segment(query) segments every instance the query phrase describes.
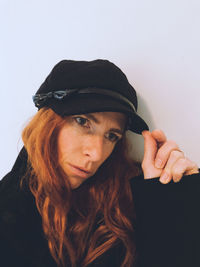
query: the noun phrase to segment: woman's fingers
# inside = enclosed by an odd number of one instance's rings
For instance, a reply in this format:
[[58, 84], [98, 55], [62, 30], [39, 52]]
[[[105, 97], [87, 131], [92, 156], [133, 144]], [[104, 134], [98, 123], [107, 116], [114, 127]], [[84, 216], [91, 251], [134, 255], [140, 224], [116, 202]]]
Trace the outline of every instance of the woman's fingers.
[[164, 133], [160, 130], [156, 130], [152, 132], [152, 133], [148, 131], [143, 131], [142, 134], [144, 138], [144, 156], [142, 164], [142, 167], [145, 179], [161, 176], [160, 175], [162, 171], [163, 170], [155, 168], [155, 160], [158, 150], [158, 149], [162, 144], [166, 142], [166, 137]]
[[172, 180], [173, 175], [172, 173], [173, 167], [176, 167], [175, 162], [176, 164], [179, 159], [184, 159], [184, 153], [182, 151], [174, 150], [170, 153], [170, 155], [163, 171], [162, 172], [161, 176], [160, 177], [160, 182], [165, 183], [163, 184], [170, 182], [168, 181]]
[[174, 141], [168, 140], [162, 130], [154, 130], [153, 132], [145, 131], [144, 130], [142, 134], [144, 138], [144, 156], [142, 164], [143, 174], [144, 172], [144, 178], [147, 179], [161, 176], [159, 181], [166, 184], [173, 179], [176, 182], [180, 181], [183, 175], [188, 175], [199, 172], [198, 167], [195, 163], [184, 157], [184, 153], [180, 150], [178, 145]]
[[144, 150], [143, 165], [145, 165], [154, 164], [154, 160], [157, 152], [157, 144], [155, 139], [154, 139], [149, 131], [143, 131], [142, 134], [144, 138]]
[[174, 165], [172, 169], [172, 177], [174, 181], [175, 182], [176, 182], [180, 181], [183, 175], [188, 175], [196, 173], [200, 172], [199, 171], [197, 165], [193, 162], [187, 158], [181, 158], [183, 159], [179, 159]]
[[180, 151], [178, 146], [174, 141], [170, 140], [168, 140], [158, 149], [155, 160], [155, 167], [158, 168], [164, 168], [164, 167], [168, 161], [170, 154], [174, 151]]
[[156, 155], [159, 147], [164, 143], [167, 141], [165, 134], [160, 130], [154, 130], [153, 132], [145, 131], [142, 132], [142, 134], [144, 138], [144, 156], [143, 161], [149, 163], [154, 164]]
[[169, 182], [173, 179], [174, 182], [179, 182], [181, 179], [183, 175], [188, 175], [192, 174], [197, 173], [199, 172], [198, 167], [196, 164], [187, 158], [185, 158], [183, 152], [179, 151], [172, 151], [172, 152], [166, 165], [162, 173], [160, 178], [160, 182], [165, 184]]
[[154, 139], [149, 131], [144, 131], [142, 134], [144, 138], [144, 155], [142, 163], [142, 169], [144, 174], [144, 178], [146, 179], [160, 176], [161, 172], [161, 170], [155, 168], [155, 163], [154, 165], [155, 158], [157, 151], [157, 143], [155, 139]]
[[155, 130], [151, 132], [152, 136], [157, 142], [159, 145], [162, 145], [167, 139], [165, 134], [162, 130], [158, 129]]

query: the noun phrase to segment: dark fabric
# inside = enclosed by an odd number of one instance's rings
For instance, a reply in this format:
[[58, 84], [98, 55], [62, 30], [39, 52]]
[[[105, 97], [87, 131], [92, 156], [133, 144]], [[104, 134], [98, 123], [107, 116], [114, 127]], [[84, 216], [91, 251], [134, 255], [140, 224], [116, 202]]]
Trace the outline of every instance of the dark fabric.
[[[181, 178], [181, 182], [164, 185], [159, 182], [158, 178], [146, 180], [144, 180], [142, 176], [131, 179], [130, 183], [136, 210], [137, 222], [136, 235], [137, 233], [137, 247], [139, 255], [139, 260], [138, 267], [196, 267], [200, 267], [200, 213], [199, 209], [200, 199], [200, 174], [195, 174]], [[26, 267], [57, 267], [50, 254], [47, 243], [42, 230], [41, 218], [35, 206], [34, 198], [27, 188], [20, 190], [19, 183], [26, 170], [26, 152], [23, 148], [11, 172], [6, 175], [0, 182], [0, 266], [5, 267], [11, 267], [15, 266]], [[122, 260], [124, 249], [120, 243], [93, 262], [89, 267], [119, 267]]]
[[149, 266], [156, 267], [181, 267], [185, 266], [195, 267], [200, 266], [200, 189], [200, 174], [194, 174], [183, 177], [179, 183], [172, 182], [166, 185], [161, 184], [158, 179], [142, 180], [137, 177], [131, 180], [131, 184], [137, 217], [137, 246], [140, 253], [140, 266], [145, 267]]
[[[37, 108], [47, 107], [51, 108], [54, 112], [63, 117], [69, 115], [83, 114], [87, 113], [103, 111], [112, 111], [126, 113], [129, 117], [129, 128], [130, 130], [140, 134], [144, 130], [148, 130], [149, 128], [143, 119], [136, 113], [137, 109], [137, 98], [135, 90], [128, 81], [124, 73], [113, 63], [107, 60], [98, 59], [91, 61], [85, 61], [63, 60], [56, 64], [50, 73], [40, 87], [33, 98], [35, 104]], [[80, 93], [78, 92], [83, 89], [89, 89], [92, 93]], [[108, 95], [109, 92], [118, 94], [121, 97], [116, 97]], [[59, 91], [65, 91], [68, 93], [63, 97], [61, 96], [62, 92]], [[100, 92], [98, 93], [95, 91], [97, 88]]]

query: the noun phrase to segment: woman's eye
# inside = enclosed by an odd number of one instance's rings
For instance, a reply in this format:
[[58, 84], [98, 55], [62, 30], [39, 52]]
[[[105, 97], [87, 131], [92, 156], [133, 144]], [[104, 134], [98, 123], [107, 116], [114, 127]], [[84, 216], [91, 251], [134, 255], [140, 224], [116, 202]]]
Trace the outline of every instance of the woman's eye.
[[112, 142], [116, 142], [121, 138], [119, 136], [113, 133], [109, 133], [107, 138]]
[[80, 125], [85, 127], [89, 127], [88, 124], [88, 120], [86, 118], [82, 117], [76, 117], [74, 118], [76, 122]]

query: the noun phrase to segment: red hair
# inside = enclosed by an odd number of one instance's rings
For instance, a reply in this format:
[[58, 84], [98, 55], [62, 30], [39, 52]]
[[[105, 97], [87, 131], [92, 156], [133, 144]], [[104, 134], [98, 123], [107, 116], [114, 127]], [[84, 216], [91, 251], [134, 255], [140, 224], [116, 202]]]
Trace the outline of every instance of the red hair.
[[[82, 184], [79, 188], [72, 190], [65, 174], [59, 166], [58, 161], [57, 141], [58, 133], [65, 123], [65, 120], [56, 114], [51, 109], [45, 108], [41, 108], [25, 128], [22, 134], [23, 142], [28, 154], [28, 160], [31, 167], [27, 173], [26, 177], [28, 181], [30, 189], [35, 198], [37, 208], [42, 218], [43, 229], [46, 236], [51, 254], [58, 266], [86, 266], [109, 249], [118, 243], [122, 243], [125, 248], [124, 258], [121, 266], [132, 266], [136, 259], [135, 237], [134, 230], [135, 215], [131, 191], [129, 184], [129, 178], [138, 174], [139, 170], [138, 165], [129, 159], [127, 155], [127, 142], [124, 136], [116, 145], [110, 157], [104, 162], [95, 175]], [[96, 225], [100, 226], [95, 228]]]

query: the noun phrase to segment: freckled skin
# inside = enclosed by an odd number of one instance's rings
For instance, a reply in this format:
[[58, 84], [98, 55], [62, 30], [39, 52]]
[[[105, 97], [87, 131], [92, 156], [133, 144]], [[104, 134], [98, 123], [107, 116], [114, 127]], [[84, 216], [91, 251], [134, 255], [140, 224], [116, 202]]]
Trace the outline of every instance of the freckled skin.
[[[94, 175], [95, 173], [102, 164], [111, 154], [117, 142], [116, 137], [119, 139], [123, 136], [117, 132], [117, 130], [123, 132], [125, 127], [126, 117], [124, 114], [117, 112], [100, 112], [96, 113], [91, 113], [97, 121], [94, 121], [84, 115], [79, 115], [69, 116], [66, 118], [66, 122], [64, 126], [60, 131], [58, 137], [58, 146], [59, 164], [66, 174], [66, 176], [73, 188], [77, 187], [88, 178]], [[81, 168], [82, 170], [75, 168], [77, 167]]]

